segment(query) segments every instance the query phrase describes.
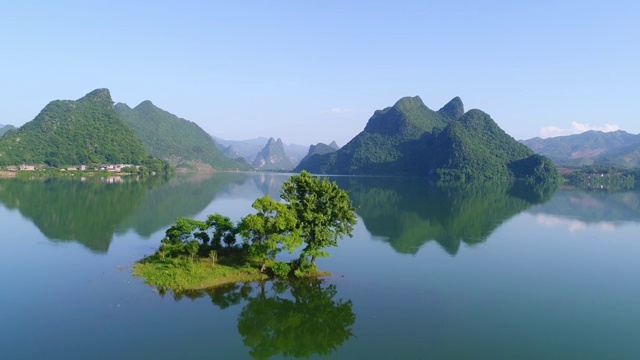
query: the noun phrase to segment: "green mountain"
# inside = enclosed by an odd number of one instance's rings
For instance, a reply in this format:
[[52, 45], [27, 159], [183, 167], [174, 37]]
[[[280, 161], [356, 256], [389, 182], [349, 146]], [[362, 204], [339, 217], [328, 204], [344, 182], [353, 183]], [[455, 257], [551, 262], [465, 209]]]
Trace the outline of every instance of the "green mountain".
[[284, 144], [279, 137], [277, 141], [272, 138], [270, 138], [262, 150], [257, 155], [252, 165], [257, 169], [262, 170], [289, 170], [293, 169], [293, 165], [287, 156], [284, 149]]
[[579, 134], [542, 139], [538, 137], [520, 142], [534, 151], [551, 159], [556, 165], [565, 166], [574, 166], [591, 165], [595, 163], [606, 163], [627, 166], [636, 166], [638, 157], [632, 154], [640, 148], [640, 135], [634, 135], [620, 130], [613, 132], [589, 131]]
[[141, 103], [133, 109], [123, 103], [116, 104], [115, 109], [119, 116], [134, 129], [151, 155], [165, 160], [175, 166], [186, 164], [200, 168], [205, 168], [219, 170], [251, 170], [249, 164], [241, 160], [233, 160], [225, 157], [217, 147], [211, 137], [195, 123], [178, 117], [166, 111], [159, 108], [147, 100]]
[[140, 139], [133, 130], [116, 114], [110, 94], [108, 89], [96, 89], [77, 101], [57, 100], [51, 102], [32, 120], [15, 131], [11, 131], [0, 139], [0, 165], [37, 164], [46, 163], [51, 166], [86, 164], [115, 163], [141, 164], [148, 156]]
[[415, 169], [407, 168], [403, 160], [404, 156], [411, 151], [407, 146], [417, 142], [422, 135], [445, 127], [451, 120], [440, 113], [435, 112], [426, 107], [418, 96], [402, 98], [393, 106], [375, 112], [366, 125], [365, 129], [339, 150], [333, 153], [313, 157], [301, 163], [296, 167], [295, 171], [307, 170], [314, 173], [353, 174], [407, 174], [416, 173]]
[[332, 153], [340, 149], [334, 141], [329, 145], [323, 143], [319, 143], [315, 145], [310, 145], [307, 155], [301, 159], [300, 163], [308, 161], [312, 156], [317, 155], [322, 155]]
[[456, 120], [463, 116], [465, 112], [463, 103], [460, 97], [456, 96], [437, 112], [441, 114], [450, 119]]
[[15, 129], [15, 127], [11, 125], [1, 125], [0, 123], [0, 137], [1, 137], [7, 132], [10, 130], [11, 130]]
[[362, 132], [336, 152], [311, 157], [296, 167], [295, 171], [306, 170], [315, 173], [343, 174], [436, 176], [442, 179], [457, 181], [525, 178], [557, 180], [557, 172], [549, 160], [534, 153], [508, 135], [484, 112], [474, 109], [465, 113], [462, 101], [457, 96], [437, 112], [427, 108], [418, 96], [402, 98], [393, 106], [375, 112]]

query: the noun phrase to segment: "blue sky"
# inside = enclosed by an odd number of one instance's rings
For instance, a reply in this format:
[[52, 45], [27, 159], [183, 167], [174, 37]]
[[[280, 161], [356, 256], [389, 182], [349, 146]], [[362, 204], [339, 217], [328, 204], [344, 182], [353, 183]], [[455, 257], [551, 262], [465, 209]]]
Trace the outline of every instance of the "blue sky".
[[587, 129], [620, 129], [640, 134], [640, 120], [636, 107], [640, 91], [640, 1], [300, 1], [205, 1], [20, 1], [0, 3], [0, 79], [0, 123], [20, 125], [32, 119], [52, 99], [76, 99], [96, 88], [108, 87], [115, 101], [134, 106], [147, 99], [165, 110], [195, 122], [211, 134], [228, 139], [245, 139], [260, 136], [280, 137], [287, 143], [338, 142], [341, 146], [362, 130], [374, 110], [390, 106], [401, 97], [418, 95], [435, 111], [456, 95], [461, 97], [467, 109], [478, 108], [488, 112], [505, 131], [517, 139], [573, 133]]

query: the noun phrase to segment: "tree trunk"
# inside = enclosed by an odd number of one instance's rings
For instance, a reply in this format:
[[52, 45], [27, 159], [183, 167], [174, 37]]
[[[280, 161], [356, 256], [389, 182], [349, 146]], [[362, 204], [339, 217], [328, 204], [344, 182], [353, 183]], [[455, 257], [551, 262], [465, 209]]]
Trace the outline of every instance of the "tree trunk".
[[316, 256], [312, 256], [311, 260], [311, 264], [314, 265], [315, 265], [316, 261]]
[[261, 272], [265, 272], [266, 270], [266, 264], [264, 261], [263, 263], [260, 270]]

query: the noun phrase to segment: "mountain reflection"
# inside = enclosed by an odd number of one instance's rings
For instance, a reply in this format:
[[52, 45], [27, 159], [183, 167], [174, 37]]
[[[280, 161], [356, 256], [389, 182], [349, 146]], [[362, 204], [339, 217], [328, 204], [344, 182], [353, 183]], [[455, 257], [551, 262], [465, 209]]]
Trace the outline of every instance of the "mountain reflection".
[[555, 191], [554, 187], [536, 187], [505, 183], [476, 183], [453, 187], [437, 186], [419, 178], [389, 178], [345, 177], [336, 179], [341, 187], [351, 190], [350, 195], [365, 226], [372, 235], [384, 238], [399, 253], [415, 254], [426, 243], [434, 239], [448, 254], [455, 255], [459, 250], [461, 243], [474, 244], [484, 241], [493, 231], [505, 221], [535, 204], [547, 201]]
[[21, 214], [32, 221], [50, 241], [77, 241], [92, 251], [100, 253], [107, 252], [114, 233], [123, 233], [131, 229], [146, 237], [171, 225], [177, 217], [197, 215], [221, 192], [231, 184], [246, 182], [248, 176], [240, 174], [202, 174], [194, 176], [176, 176], [170, 179], [159, 177], [140, 179], [122, 177], [123, 182], [106, 184], [98, 179], [84, 179], [55, 178], [35, 180], [9, 179], [0, 181], [0, 200], [7, 208], [19, 210]]
[[[172, 225], [177, 217], [194, 217], [206, 209], [213, 200], [223, 194], [230, 200], [247, 204], [247, 213], [251, 211], [249, 205], [253, 200], [267, 194], [278, 200], [281, 186], [290, 176], [286, 174], [263, 174], [217, 173], [207, 174], [178, 175], [168, 179], [157, 177], [139, 180], [125, 177], [121, 183], [107, 184], [94, 180], [81, 181], [67, 178], [39, 180], [6, 179], [0, 181], [0, 200], [7, 208], [19, 210], [21, 214], [32, 221], [49, 240], [56, 241], [76, 241], [95, 252], [107, 252], [114, 234], [123, 234], [130, 230], [145, 238]], [[484, 241], [501, 223], [532, 205], [547, 202], [556, 189], [504, 184], [472, 184], [459, 187], [443, 187], [428, 183], [426, 179], [394, 177], [332, 177], [341, 187], [350, 191], [350, 195], [365, 226], [372, 235], [385, 238], [397, 252], [414, 254], [428, 241], [435, 240], [450, 254], [457, 254], [461, 243], [473, 244]], [[626, 196], [617, 202], [638, 210], [638, 197]], [[244, 215], [239, 207], [237, 216]], [[562, 201], [555, 206], [561, 208]]]
[[248, 181], [247, 175], [234, 173], [200, 174], [179, 175], [174, 177], [162, 186], [150, 189], [133, 214], [117, 227], [117, 233], [124, 232], [129, 229], [134, 229], [140, 236], [147, 237], [160, 230], [165, 230], [173, 224], [178, 217], [194, 217], [207, 207], [213, 199], [223, 193], [230, 191], [233, 185], [239, 185]]
[[7, 208], [19, 210], [22, 215], [32, 220], [44, 235], [52, 241], [78, 241], [91, 250], [97, 252], [107, 252], [115, 226], [133, 213], [144, 197], [148, 187], [158, 186], [163, 180], [152, 182], [127, 181], [117, 184], [105, 184], [96, 180], [84, 181], [52, 178], [44, 180], [23, 180], [13, 179], [0, 181], [0, 200]]
[[258, 359], [266, 359], [276, 356], [306, 358], [316, 355], [326, 356], [336, 351], [338, 347], [353, 336], [352, 329], [356, 319], [351, 300], [335, 299], [338, 291], [335, 284], [325, 285], [323, 280], [315, 279], [247, 284], [235, 284], [210, 289], [174, 294], [176, 301], [186, 297], [193, 299], [209, 295], [213, 304], [223, 309], [242, 303], [243, 307], [238, 318], [238, 330], [252, 357]]

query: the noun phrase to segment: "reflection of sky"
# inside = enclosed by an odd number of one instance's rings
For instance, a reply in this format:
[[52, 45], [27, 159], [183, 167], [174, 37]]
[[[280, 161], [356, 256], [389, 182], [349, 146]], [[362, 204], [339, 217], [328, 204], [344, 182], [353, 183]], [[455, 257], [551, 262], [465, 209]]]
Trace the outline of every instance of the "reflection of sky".
[[534, 206], [527, 211], [536, 218], [537, 223], [545, 227], [558, 226], [574, 231], [588, 231], [593, 230], [606, 231], [619, 230], [622, 226], [627, 227], [632, 224], [640, 224], [640, 192], [611, 192], [585, 191], [573, 189], [559, 189], [548, 202]]
[[595, 222], [590, 223], [572, 218], [545, 214], [536, 214], [535, 216], [537, 223], [545, 227], [566, 227], [571, 232], [584, 231], [592, 229], [598, 229], [602, 231], [615, 231], [617, 227], [621, 226], [624, 223], [618, 223], [609, 221]]

